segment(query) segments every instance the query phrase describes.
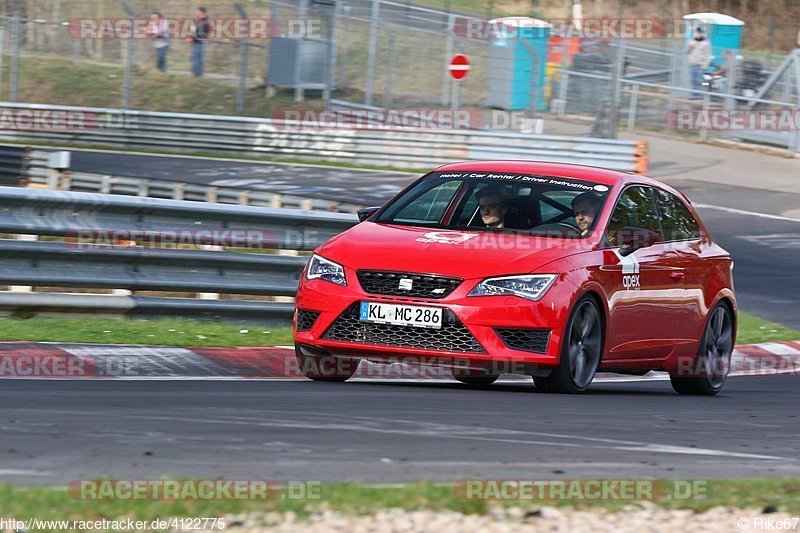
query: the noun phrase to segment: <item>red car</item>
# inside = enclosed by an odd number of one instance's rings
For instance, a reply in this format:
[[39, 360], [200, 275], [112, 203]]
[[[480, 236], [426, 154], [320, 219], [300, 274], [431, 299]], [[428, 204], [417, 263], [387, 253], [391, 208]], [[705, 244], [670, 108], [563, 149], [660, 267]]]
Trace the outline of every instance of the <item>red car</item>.
[[587, 166], [533, 162], [486, 161], [446, 164], [423, 176], [381, 207], [361, 210], [359, 224], [318, 247], [303, 273], [296, 300], [294, 339], [299, 366], [312, 380], [343, 381], [352, 376], [360, 360], [448, 365], [457, 380], [480, 387], [490, 384], [502, 373], [530, 374], [538, 389], [550, 392], [583, 392], [599, 370], [641, 375], [651, 370], [667, 370], [675, 391], [690, 394], [717, 394], [725, 381], [736, 334], [736, 306], [732, 276], [733, 263], [728, 253], [715, 243], [683, 193], [655, 179]]

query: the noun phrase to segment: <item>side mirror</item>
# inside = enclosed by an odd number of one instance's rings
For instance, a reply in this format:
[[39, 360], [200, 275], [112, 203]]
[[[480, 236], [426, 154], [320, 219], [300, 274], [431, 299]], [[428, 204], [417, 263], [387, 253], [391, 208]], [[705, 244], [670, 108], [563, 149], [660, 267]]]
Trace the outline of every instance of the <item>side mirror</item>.
[[619, 253], [623, 256], [629, 255], [639, 249], [648, 247], [653, 245], [661, 240], [660, 233], [643, 228], [633, 227], [624, 227], [621, 232], [621, 245]]
[[367, 207], [357, 211], [359, 222], [362, 222], [368, 219], [376, 212], [381, 208], [379, 207]]

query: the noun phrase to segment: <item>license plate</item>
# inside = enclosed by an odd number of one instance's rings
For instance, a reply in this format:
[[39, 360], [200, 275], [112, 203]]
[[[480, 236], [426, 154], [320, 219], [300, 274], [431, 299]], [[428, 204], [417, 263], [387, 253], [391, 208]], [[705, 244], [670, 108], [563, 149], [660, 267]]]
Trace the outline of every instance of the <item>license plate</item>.
[[361, 302], [360, 313], [360, 320], [366, 322], [437, 329], [442, 328], [443, 309], [439, 308], [369, 302]]

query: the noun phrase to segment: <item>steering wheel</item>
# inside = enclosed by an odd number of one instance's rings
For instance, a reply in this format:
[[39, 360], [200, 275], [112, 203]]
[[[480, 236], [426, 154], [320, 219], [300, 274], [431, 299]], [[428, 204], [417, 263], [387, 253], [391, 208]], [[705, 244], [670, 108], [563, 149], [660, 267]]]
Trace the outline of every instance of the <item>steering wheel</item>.
[[533, 228], [532, 231], [536, 233], [538, 232], [557, 231], [565, 232], [566, 229], [567, 231], [564, 236], [580, 236], [580, 232], [576, 225], [561, 221], [563, 222], [558, 222], [540, 225]]

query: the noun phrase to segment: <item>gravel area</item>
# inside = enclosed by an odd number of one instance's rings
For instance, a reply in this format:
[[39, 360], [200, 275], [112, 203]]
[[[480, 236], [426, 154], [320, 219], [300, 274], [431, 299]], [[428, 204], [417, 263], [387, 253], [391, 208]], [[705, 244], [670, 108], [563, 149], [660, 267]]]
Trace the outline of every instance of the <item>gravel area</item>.
[[329, 511], [321, 511], [301, 521], [292, 513], [273, 513], [228, 517], [226, 531], [277, 532], [294, 532], [300, 530], [307, 532], [422, 532], [427, 531], [492, 532], [589, 532], [593, 533], [656, 532], [679, 532], [696, 531], [704, 533], [771, 530], [800, 531], [800, 519], [782, 512], [766, 512], [762, 509], [731, 509], [718, 507], [702, 512], [687, 510], [666, 510], [651, 506], [628, 506], [619, 512], [546, 507], [535, 510], [525, 510], [518, 508], [492, 509], [485, 515], [465, 515], [450, 511], [407, 511], [392, 509], [361, 516], [339, 514]]

